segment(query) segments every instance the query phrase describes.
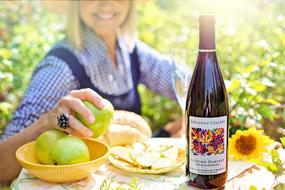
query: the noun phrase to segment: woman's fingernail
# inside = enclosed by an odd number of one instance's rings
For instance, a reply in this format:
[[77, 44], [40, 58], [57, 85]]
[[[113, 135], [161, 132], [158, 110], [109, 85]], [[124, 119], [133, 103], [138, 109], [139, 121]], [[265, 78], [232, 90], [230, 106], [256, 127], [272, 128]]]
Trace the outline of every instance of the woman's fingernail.
[[90, 115], [88, 119], [90, 124], [92, 124], [95, 120], [95, 118], [92, 114], [91, 117]]
[[89, 137], [93, 136], [93, 132], [89, 131], [88, 134]]
[[105, 100], [101, 100], [103, 101], [100, 101], [100, 107], [103, 108], [105, 107]]

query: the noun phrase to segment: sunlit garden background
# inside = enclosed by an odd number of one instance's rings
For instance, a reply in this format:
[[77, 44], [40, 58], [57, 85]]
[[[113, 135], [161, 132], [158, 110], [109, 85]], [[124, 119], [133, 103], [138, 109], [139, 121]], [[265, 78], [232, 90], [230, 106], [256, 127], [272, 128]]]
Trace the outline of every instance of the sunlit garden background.
[[[285, 63], [285, 0], [249, 0], [229, 1], [159, 0], [141, 0], [138, 4], [138, 21], [137, 25], [139, 38], [163, 53], [171, 53], [172, 49], [187, 50], [187, 63], [192, 68], [194, 67], [198, 44], [198, 16], [202, 13], [212, 13], [217, 15], [216, 30], [216, 40], [219, 59], [230, 99], [231, 113], [231, 132], [237, 129], [254, 126], [265, 129], [266, 134], [277, 140], [282, 134], [285, 127]], [[64, 16], [50, 13], [42, 8], [40, 1], [0, 1], [0, 135], [4, 129], [21, 99], [31, 77], [34, 68], [52, 46], [56, 42], [64, 37], [64, 26], [65, 20]], [[166, 98], [154, 94], [141, 86], [140, 91], [143, 102], [143, 115], [154, 129], [162, 127], [167, 123], [179, 118], [180, 112], [178, 104]]]

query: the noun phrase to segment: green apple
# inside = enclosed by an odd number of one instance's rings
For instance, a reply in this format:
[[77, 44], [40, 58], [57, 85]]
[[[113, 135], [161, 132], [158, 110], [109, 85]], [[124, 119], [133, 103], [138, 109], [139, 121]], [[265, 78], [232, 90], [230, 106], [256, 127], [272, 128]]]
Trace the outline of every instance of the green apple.
[[110, 124], [113, 117], [114, 109], [112, 104], [107, 100], [105, 102], [105, 107], [101, 109], [98, 108], [93, 104], [88, 101], [83, 101], [87, 108], [94, 114], [95, 118], [95, 122], [91, 124], [82, 117], [81, 115], [77, 114], [76, 115], [77, 119], [79, 119], [82, 123], [93, 131], [93, 137], [96, 138], [104, 134], [108, 129]]
[[67, 135], [63, 132], [56, 130], [50, 130], [43, 133], [37, 138], [35, 146], [35, 150], [37, 159], [43, 164], [57, 164], [61, 165], [66, 164], [74, 164], [89, 161], [90, 157], [88, 148], [84, 141], [79, 138]]
[[56, 130], [51, 130], [43, 133], [37, 138], [35, 146], [35, 150], [37, 159], [43, 164], [53, 164], [53, 160], [51, 159], [49, 155], [50, 151], [55, 143], [60, 139], [61, 139], [66, 136], [66, 134], [60, 131]]
[[83, 162], [90, 161], [90, 156], [88, 148], [84, 141], [79, 138], [72, 136], [67, 136], [65, 137], [60, 139], [54, 144], [52, 148], [49, 156], [54, 162], [54, 164], [62, 165], [73, 164], [81, 163]]

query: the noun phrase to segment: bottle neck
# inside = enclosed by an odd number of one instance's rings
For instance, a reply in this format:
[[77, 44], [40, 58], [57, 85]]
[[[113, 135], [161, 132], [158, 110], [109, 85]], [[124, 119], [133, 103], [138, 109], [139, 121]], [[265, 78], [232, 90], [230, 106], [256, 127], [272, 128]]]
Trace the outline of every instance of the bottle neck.
[[209, 52], [213, 52], [216, 51], [215, 34], [215, 23], [213, 22], [200, 22], [199, 33], [199, 51]]

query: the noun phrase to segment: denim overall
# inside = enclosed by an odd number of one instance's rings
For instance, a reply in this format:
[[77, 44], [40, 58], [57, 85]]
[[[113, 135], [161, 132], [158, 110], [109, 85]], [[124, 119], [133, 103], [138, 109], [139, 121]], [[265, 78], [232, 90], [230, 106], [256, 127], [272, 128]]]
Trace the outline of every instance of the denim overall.
[[101, 91], [93, 85], [90, 79], [87, 75], [83, 66], [79, 62], [75, 55], [66, 48], [59, 47], [51, 50], [47, 55], [52, 55], [64, 61], [72, 71], [74, 77], [78, 80], [80, 85], [80, 89], [84, 88], [88, 88], [92, 89], [101, 96], [111, 102], [116, 110], [125, 110], [137, 113], [137, 114], [141, 114], [141, 102], [137, 87], [139, 82], [140, 76], [138, 57], [136, 47], [130, 55], [131, 65], [131, 71], [133, 82], [133, 88], [127, 92], [121, 95], [115, 96], [106, 94]]

